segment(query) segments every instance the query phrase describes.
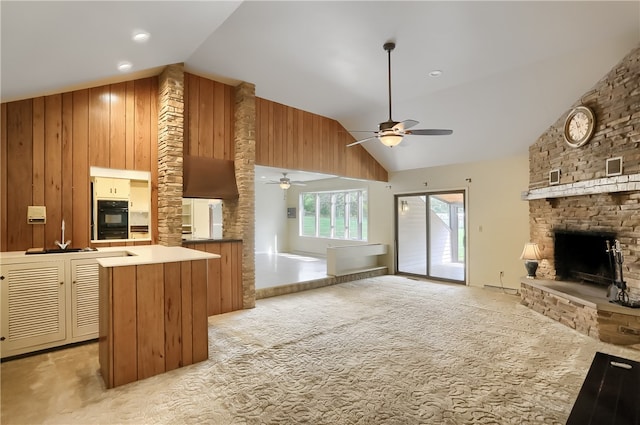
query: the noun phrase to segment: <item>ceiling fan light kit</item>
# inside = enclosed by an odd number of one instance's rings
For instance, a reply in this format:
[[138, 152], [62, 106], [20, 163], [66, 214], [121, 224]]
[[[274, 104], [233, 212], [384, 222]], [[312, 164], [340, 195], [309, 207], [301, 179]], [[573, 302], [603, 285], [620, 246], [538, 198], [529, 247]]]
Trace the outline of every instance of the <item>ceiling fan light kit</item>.
[[393, 147], [401, 143], [405, 135], [448, 135], [452, 134], [452, 130], [440, 129], [429, 129], [407, 130], [418, 124], [418, 121], [412, 120], [407, 120], [399, 122], [393, 121], [392, 116], [391, 89], [391, 52], [395, 47], [395, 42], [388, 42], [383, 45], [384, 50], [388, 52], [388, 103], [389, 117], [387, 121], [383, 122], [378, 125], [378, 131], [374, 131], [375, 136], [368, 137], [354, 142], [347, 145], [347, 147], [357, 145], [370, 140], [377, 139], [386, 146]]
[[281, 174], [284, 176], [279, 179], [280, 180], [266, 182], [266, 184], [278, 184], [281, 189], [283, 190], [287, 190], [293, 185], [299, 186], [303, 186], [307, 185], [304, 182], [300, 181], [294, 181], [290, 180], [287, 176], [288, 173], [284, 172]]

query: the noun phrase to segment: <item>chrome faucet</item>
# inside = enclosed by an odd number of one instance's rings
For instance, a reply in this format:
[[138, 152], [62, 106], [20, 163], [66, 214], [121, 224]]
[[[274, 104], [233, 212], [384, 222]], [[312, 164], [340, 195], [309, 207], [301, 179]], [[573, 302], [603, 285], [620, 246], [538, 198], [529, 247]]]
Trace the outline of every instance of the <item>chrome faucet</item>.
[[62, 220], [61, 233], [61, 237], [62, 243], [57, 240], [54, 243], [60, 247], [60, 249], [64, 250], [68, 247], [71, 242], [71, 240], [66, 240], [68, 241], [64, 242], [65, 238], [65, 222], [63, 218]]

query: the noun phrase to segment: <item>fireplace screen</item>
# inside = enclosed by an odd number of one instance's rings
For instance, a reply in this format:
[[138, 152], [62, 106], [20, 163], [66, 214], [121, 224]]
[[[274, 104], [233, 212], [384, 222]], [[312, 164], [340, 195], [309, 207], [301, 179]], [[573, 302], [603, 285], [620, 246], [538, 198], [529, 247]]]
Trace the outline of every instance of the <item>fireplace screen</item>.
[[554, 257], [557, 280], [578, 281], [603, 285], [611, 285], [613, 278], [613, 269], [607, 249], [606, 241], [609, 240], [612, 246], [617, 235], [611, 233], [556, 231], [554, 235]]

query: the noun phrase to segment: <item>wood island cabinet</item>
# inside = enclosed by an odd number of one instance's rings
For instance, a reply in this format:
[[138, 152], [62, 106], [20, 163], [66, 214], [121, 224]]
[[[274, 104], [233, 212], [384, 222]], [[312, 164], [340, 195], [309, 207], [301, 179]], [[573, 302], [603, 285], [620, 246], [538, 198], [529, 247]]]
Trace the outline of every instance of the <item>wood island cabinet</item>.
[[220, 261], [210, 261], [208, 265], [208, 292], [207, 309], [209, 317], [210, 316], [243, 309], [242, 284], [242, 241], [236, 240], [231, 241], [192, 243], [185, 246], [197, 250], [220, 255]]
[[120, 260], [100, 260], [99, 311], [99, 352], [100, 370], [108, 389], [208, 359], [207, 280], [207, 263], [218, 262], [217, 257], [178, 247], [165, 247], [151, 246], [148, 255], [140, 260], [130, 257]]

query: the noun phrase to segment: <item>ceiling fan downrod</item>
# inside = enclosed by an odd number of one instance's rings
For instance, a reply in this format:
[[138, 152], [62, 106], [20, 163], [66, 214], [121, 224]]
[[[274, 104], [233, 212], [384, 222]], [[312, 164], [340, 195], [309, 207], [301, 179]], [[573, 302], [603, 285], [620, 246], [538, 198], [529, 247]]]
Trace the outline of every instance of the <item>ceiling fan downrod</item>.
[[393, 51], [395, 47], [395, 42], [388, 42], [383, 45], [384, 50], [388, 51], [388, 105], [389, 115], [388, 122], [392, 122], [392, 113], [391, 90], [391, 51]]

